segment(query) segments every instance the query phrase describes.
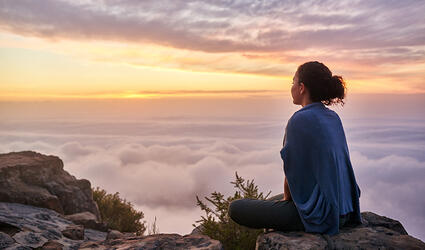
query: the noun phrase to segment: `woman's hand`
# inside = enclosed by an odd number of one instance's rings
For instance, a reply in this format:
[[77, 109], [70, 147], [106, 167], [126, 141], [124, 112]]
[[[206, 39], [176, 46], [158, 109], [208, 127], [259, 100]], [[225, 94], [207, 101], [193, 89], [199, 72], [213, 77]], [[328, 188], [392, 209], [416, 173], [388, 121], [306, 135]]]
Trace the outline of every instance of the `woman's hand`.
[[285, 175], [284, 188], [284, 196], [282, 200], [283, 201], [292, 201], [292, 197], [290, 192], [289, 187], [286, 176]]

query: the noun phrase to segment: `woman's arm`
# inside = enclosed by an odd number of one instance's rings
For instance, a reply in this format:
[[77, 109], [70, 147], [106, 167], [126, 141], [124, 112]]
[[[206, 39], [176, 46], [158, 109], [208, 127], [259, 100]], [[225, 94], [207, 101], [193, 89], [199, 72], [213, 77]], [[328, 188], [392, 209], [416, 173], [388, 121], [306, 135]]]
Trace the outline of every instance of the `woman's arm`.
[[282, 200], [285, 201], [291, 201], [292, 199], [291, 193], [290, 192], [289, 187], [286, 176], [285, 175], [284, 186], [284, 196]]

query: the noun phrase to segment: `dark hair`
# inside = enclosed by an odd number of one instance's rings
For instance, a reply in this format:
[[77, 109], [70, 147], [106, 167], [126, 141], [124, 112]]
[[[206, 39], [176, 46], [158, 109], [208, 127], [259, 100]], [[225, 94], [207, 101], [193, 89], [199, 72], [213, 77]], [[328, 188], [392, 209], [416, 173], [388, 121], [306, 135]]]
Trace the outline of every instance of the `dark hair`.
[[329, 68], [322, 63], [315, 61], [310, 61], [312, 62], [307, 62], [299, 66], [297, 70], [298, 74], [299, 83], [303, 82], [309, 91], [311, 100], [315, 102], [321, 101], [323, 104], [328, 105], [342, 103], [342, 107], [344, 105], [344, 101], [341, 99], [344, 99], [346, 95], [346, 84], [344, 80], [341, 76], [333, 75]]

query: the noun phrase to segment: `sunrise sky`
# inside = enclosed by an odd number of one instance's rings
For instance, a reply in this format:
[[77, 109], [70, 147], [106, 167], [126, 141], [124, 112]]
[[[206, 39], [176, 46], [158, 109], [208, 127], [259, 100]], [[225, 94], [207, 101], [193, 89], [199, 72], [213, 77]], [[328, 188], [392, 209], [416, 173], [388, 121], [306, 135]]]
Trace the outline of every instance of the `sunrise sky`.
[[341, 118], [345, 131], [353, 168], [361, 190], [361, 211], [370, 211], [399, 220], [410, 234], [425, 240], [425, 115], [425, 1], [357, 0], [353, 1], [213, 0], [0, 0], [0, 153], [29, 150], [60, 157], [64, 163], [64, 169], [76, 177], [90, 180], [93, 187], [98, 186], [112, 193], [118, 192], [145, 213], [145, 218], [150, 224], [157, 216], [160, 233], [191, 233], [193, 223], [203, 215], [196, 205], [195, 194], [203, 198], [215, 190], [227, 195], [235, 193], [231, 182], [236, 171], [246, 179], [254, 179], [263, 192], [272, 191], [272, 195], [282, 193], [284, 177], [280, 155], [285, 126], [290, 116], [302, 106], [294, 105], [290, 92], [292, 78], [298, 66], [307, 61], [317, 60], [327, 65], [334, 74], [343, 76], [347, 83], [346, 106], [331, 106]]
[[138, 1], [46, 0], [42, 1], [20, 0], [14, 1], [0, 0], [0, 100], [27, 100], [69, 98], [146, 98], [189, 96], [222, 96], [241, 97], [251, 95], [264, 95], [273, 96], [288, 93], [292, 78], [297, 66], [305, 61], [316, 60], [323, 62], [335, 73], [346, 77], [350, 93], [425, 93], [424, 79], [425, 75], [425, 1], [323, 1], [318, 4], [306, 1]]

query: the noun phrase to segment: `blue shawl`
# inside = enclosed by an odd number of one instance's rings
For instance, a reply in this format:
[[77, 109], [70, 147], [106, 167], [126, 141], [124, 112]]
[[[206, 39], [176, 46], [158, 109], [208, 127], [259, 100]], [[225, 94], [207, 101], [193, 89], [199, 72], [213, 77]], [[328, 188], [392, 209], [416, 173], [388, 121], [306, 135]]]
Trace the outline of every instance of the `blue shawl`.
[[306, 232], [323, 233], [333, 235], [339, 233], [339, 216], [351, 212], [349, 223], [357, 224], [361, 222], [359, 202], [360, 190], [356, 182], [351, 163], [344, 130], [338, 114], [320, 102], [313, 102], [296, 111], [291, 117], [286, 125], [283, 147], [280, 152], [284, 165], [284, 170], [292, 197], [305, 228]]

